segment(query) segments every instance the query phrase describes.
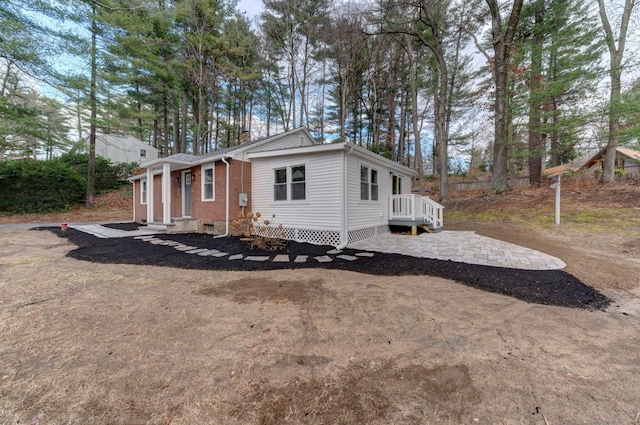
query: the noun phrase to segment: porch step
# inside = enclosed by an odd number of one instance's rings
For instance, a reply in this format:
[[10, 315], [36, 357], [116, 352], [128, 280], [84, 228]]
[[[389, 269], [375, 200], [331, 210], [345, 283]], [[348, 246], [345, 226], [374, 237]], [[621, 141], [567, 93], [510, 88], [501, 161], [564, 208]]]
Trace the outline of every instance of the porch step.
[[186, 233], [197, 232], [198, 228], [199, 220], [191, 218], [171, 218], [171, 223], [167, 224], [163, 223], [160, 221], [151, 223], [147, 223], [146, 228], [150, 230], [159, 231], [169, 233]]
[[426, 223], [418, 226], [430, 233], [438, 233], [445, 229], [442, 227], [435, 228], [431, 223]]
[[147, 223], [147, 225], [143, 227], [142, 226], [139, 228], [145, 228], [150, 230], [166, 232], [174, 225], [173, 223], [169, 224], [159, 223], [153, 222], [155, 223]]

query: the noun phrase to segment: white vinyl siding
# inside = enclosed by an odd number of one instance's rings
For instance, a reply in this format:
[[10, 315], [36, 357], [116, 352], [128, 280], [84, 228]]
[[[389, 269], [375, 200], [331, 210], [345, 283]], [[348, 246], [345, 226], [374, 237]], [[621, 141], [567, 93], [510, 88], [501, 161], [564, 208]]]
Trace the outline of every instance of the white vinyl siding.
[[264, 145], [249, 148], [249, 152], [262, 152], [301, 147], [314, 145], [313, 141], [306, 137], [306, 135], [302, 132], [294, 132], [291, 134], [285, 135]]
[[98, 156], [111, 160], [112, 163], [129, 163], [134, 162], [138, 163], [158, 159], [158, 150], [148, 144], [129, 136], [105, 135], [97, 135], [95, 148], [97, 157]]
[[[392, 193], [393, 181], [392, 169], [386, 167], [377, 161], [371, 161], [367, 158], [359, 157], [355, 155], [347, 155], [348, 165], [347, 175], [348, 187], [348, 227], [350, 231], [377, 226], [383, 226], [388, 224], [388, 208], [389, 197]], [[367, 182], [369, 201], [361, 200], [363, 186], [361, 167], [368, 168]], [[403, 193], [410, 193], [410, 174], [403, 175], [393, 169], [393, 173], [401, 177]], [[377, 171], [372, 177], [371, 170]]]
[[[295, 155], [278, 157], [256, 158], [252, 159], [252, 208], [254, 212], [259, 212], [266, 217], [277, 215], [272, 221], [276, 224], [281, 224], [285, 227], [306, 229], [340, 231], [342, 212], [341, 208], [342, 152], [327, 152], [310, 155]], [[301, 192], [304, 183], [304, 200], [295, 200], [291, 202], [274, 201], [275, 169], [281, 169], [292, 170], [304, 164], [304, 181], [293, 182], [289, 173], [287, 177], [288, 185], [299, 183], [299, 188], [293, 190]], [[292, 191], [290, 185], [287, 191], [290, 200]]]

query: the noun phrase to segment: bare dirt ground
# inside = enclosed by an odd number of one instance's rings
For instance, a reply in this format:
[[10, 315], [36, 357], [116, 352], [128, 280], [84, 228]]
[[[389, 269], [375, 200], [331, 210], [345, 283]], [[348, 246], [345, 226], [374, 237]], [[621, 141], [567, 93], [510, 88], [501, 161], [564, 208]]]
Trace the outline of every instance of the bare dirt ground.
[[209, 271], [124, 264], [100, 264], [77, 260], [65, 255], [76, 246], [50, 232], [0, 230], [0, 424], [531, 424], [640, 424], [640, 358], [637, 353], [640, 340], [640, 190], [633, 186], [594, 189], [588, 194], [567, 191], [565, 222], [560, 227], [533, 218], [547, 213], [552, 191], [535, 189], [489, 198], [474, 193], [456, 197], [447, 204], [446, 227], [464, 228], [557, 255], [568, 264], [567, 271], [611, 297], [614, 302], [604, 311], [538, 305], [471, 288], [445, 279], [426, 276], [377, 276], [341, 270], [319, 269], [255, 271]]

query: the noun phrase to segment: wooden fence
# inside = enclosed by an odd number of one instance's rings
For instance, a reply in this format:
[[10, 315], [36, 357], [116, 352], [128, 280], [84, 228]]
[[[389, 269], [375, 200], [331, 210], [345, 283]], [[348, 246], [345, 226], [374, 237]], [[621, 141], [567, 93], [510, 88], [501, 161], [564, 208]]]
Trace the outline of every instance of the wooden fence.
[[[478, 181], [452, 182], [449, 186], [450, 190], [457, 191], [485, 190], [489, 188], [490, 184], [490, 180], [480, 180]], [[529, 186], [529, 177], [527, 176], [525, 177], [520, 177], [516, 178], [516, 187], [524, 187]], [[508, 179], [510, 185], [512, 184], [511, 179]]]

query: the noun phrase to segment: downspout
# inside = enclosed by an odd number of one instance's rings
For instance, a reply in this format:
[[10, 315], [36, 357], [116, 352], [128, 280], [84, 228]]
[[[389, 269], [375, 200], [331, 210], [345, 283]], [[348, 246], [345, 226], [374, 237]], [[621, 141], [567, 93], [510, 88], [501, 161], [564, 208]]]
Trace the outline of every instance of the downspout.
[[[130, 182], [132, 182], [133, 189], [132, 187], [132, 195], [133, 211], [133, 215], [132, 222], [136, 223], [136, 187], [135, 180], [134, 180]], [[140, 179], [140, 185], [142, 184]]]
[[226, 166], [226, 203], [225, 230], [225, 234], [215, 236], [214, 238], [218, 238], [225, 237], [229, 235], [229, 201], [230, 197], [229, 194], [230, 183], [229, 185], [230, 165], [224, 156], [221, 159]]
[[338, 247], [335, 247], [340, 250], [344, 248], [348, 243], [348, 185], [347, 181], [348, 173], [348, 156], [352, 153], [354, 148], [350, 147], [348, 152], [344, 155], [343, 168], [343, 174], [342, 185], [343, 197], [342, 220], [342, 232], [344, 236], [344, 239]]

